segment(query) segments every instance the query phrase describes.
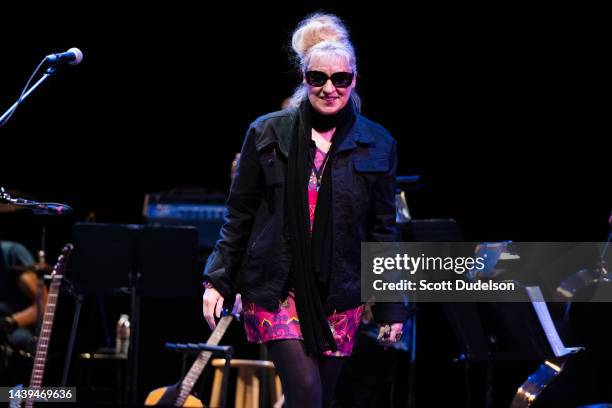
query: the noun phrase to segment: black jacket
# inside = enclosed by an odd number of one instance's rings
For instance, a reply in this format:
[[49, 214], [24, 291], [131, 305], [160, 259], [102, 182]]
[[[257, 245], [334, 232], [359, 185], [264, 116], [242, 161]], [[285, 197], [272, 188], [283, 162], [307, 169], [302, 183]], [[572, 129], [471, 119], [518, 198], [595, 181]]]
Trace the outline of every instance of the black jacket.
[[[207, 262], [204, 275], [226, 299], [232, 299], [238, 291], [245, 300], [273, 310], [278, 306], [278, 302], [285, 294], [291, 261], [289, 238], [284, 225], [284, 202], [288, 152], [293, 126], [298, 114], [298, 109], [289, 109], [262, 116], [253, 122], [247, 131], [237, 171], [227, 203], [228, 211], [220, 238]], [[366, 241], [396, 241], [397, 235], [395, 224], [395, 182], [397, 159], [396, 142], [383, 127], [357, 114], [354, 124], [330, 161], [332, 176], [333, 264], [329, 281], [328, 296], [324, 304], [328, 310], [344, 310], [361, 305], [360, 260], [360, 243]], [[407, 309], [395, 304], [381, 304], [375, 307], [375, 316], [378, 322], [398, 322], [407, 319]]]

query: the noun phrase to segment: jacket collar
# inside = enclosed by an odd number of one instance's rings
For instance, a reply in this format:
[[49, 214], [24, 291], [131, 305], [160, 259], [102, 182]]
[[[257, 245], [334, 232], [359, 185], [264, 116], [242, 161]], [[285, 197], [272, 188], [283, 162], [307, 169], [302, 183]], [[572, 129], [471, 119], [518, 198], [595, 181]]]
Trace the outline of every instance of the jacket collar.
[[[355, 121], [347, 136], [338, 148], [337, 152], [355, 149], [359, 143], [366, 145], [373, 143], [374, 139], [370, 133], [365, 128], [366, 126], [364, 118], [360, 114], [356, 113]], [[256, 149], [259, 151], [272, 143], [276, 142], [282, 155], [286, 158], [289, 153], [290, 140], [292, 133], [289, 127], [285, 127], [278, 130], [277, 134], [269, 132], [265, 132], [260, 139], [256, 141]], [[293, 124], [297, 120], [298, 110], [296, 109], [290, 114], [292, 119], [288, 122]]]
[[337, 152], [353, 149], [357, 147], [357, 143], [362, 144], [371, 144], [374, 140], [370, 134], [365, 129], [365, 124], [363, 118], [360, 114], [356, 114], [356, 118], [352, 128], [346, 138], [338, 148]]

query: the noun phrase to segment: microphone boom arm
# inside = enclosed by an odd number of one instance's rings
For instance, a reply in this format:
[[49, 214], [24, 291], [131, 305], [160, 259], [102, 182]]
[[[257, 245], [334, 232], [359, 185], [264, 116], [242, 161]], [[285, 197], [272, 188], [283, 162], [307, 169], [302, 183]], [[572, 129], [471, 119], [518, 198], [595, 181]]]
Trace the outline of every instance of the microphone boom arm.
[[24, 93], [23, 96], [18, 99], [0, 118], [0, 127], [2, 127], [15, 109], [39, 86], [46, 80], [56, 72], [56, 66], [49, 66], [41, 78]]
[[64, 215], [72, 212], [74, 210], [70, 206], [58, 203], [38, 202], [33, 200], [29, 200], [21, 198], [12, 198], [8, 192], [2, 187], [0, 187], [0, 202], [3, 202], [17, 206], [32, 210], [34, 214], [47, 215]]

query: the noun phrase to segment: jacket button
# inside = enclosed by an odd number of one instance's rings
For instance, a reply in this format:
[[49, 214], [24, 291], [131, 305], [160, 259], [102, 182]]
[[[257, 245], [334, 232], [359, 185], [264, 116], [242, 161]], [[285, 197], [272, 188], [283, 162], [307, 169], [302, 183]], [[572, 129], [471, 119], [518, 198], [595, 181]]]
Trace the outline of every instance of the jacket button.
[[271, 157], [267, 162], [268, 166], [272, 167], [274, 165], [274, 161]]

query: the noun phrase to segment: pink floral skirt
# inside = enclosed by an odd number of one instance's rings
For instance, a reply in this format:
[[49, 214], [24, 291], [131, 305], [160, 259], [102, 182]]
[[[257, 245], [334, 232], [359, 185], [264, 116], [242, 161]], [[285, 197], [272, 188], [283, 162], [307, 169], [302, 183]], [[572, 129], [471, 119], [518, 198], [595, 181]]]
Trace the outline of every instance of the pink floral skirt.
[[[294, 298], [294, 293], [290, 292], [288, 297], [283, 301], [279, 302], [279, 308], [275, 311], [270, 311], [253, 303], [244, 302], [243, 307], [244, 323], [248, 341], [255, 343], [264, 343], [269, 341], [287, 339], [303, 339]], [[338, 348], [337, 352], [327, 351], [323, 355], [342, 357], [350, 356], [361, 319], [364, 306], [362, 305], [352, 309], [340, 312], [334, 311], [327, 319]]]

